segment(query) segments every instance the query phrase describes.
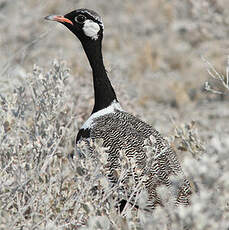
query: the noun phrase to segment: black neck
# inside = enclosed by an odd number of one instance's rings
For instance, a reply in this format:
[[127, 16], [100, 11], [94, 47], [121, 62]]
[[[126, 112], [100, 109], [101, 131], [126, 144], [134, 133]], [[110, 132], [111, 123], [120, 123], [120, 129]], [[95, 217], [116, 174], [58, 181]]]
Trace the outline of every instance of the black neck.
[[94, 113], [109, 106], [114, 100], [117, 100], [114, 90], [109, 80], [104, 66], [102, 54], [102, 42], [100, 39], [96, 40], [86, 42], [82, 42], [83, 47], [88, 58], [93, 74], [94, 94], [95, 102], [94, 107], [92, 113]]

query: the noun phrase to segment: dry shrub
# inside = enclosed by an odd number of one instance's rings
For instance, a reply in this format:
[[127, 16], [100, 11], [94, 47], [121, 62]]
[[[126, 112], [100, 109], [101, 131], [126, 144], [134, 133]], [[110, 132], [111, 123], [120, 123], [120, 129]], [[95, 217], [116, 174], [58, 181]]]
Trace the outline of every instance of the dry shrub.
[[[78, 228], [85, 229], [153, 229], [182, 229], [187, 228], [195, 230], [201, 229], [228, 229], [228, 201], [229, 187], [228, 180], [229, 172], [228, 155], [225, 148], [215, 149], [210, 153], [205, 152], [205, 148], [200, 140], [193, 124], [187, 125], [176, 129], [176, 137], [180, 142], [180, 150], [191, 152], [196, 158], [188, 156], [184, 157], [183, 167], [186, 175], [194, 181], [198, 189], [192, 196], [192, 204], [188, 207], [174, 207], [169, 200], [167, 188], [163, 187], [159, 188], [159, 193], [166, 201], [163, 208], [157, 207], [152, 214], [141, 209], [137, 210], [129, 205], [121, 216], [117, 210], [117, 202], [120, 198], [119, 186], [111, 186], [106, 177], [106, 149], [103, 148], [100, 139], [96, 142], [83, 142], [75, 149], [75, 137], [78, 127], [74, 113], [75, 108], [70, 106], [67, 102], [71, 101], [71, 96], [64, 91], [69, 87], [69, 70], [64, 62], [54, 61], [52, 68], [46, 73], [36, 65], [32, 74], [28, 74], [23, 85], [17, 87], [11, 95], [1, 95], [0, 104], [1, 127], [0, 138], [1, 143], [0, 148], [1, 155], [0, 174], [0, 229], [74, 229]], [[137, 203], [140, 207], [144, 207], [146, 196], [145, 192], [133, 184], [130, 179], [129, 186], [130, 190], [139, 195]], [[152, 140], [146, 142], [147, 147], [145, 150], [149, 157], [153, 155], [153, 145]], [[129, 167], [130, 163], [123, 155], [121, 175]], [[93, 156], [88, 154], [88, 146], [93, 149]], [[218, 140], [220, 146], [224, 146], [223, 140]], [[175, 185], [180, 181], [174, 181]]]

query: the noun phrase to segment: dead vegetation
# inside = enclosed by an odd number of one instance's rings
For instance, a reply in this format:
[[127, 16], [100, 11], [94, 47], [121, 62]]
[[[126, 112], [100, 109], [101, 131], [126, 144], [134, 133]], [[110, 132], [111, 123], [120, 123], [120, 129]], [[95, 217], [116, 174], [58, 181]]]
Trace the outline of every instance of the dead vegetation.
[[[4, 0], [0, 3], [1, 31], [0, 46], [1, 46], [0, 83], [0, 229], [74, 229], [83, 225], [82, 229], [153, 229], [182, 229], [186, 226], [193, 230], [212, 229], [228, 229], [229, 218], [228, 213], [229, 186], [228, 181], [229, 174], [228, 153], [229, 147], [228, 64], [228, 14], [227, 0], [195, 1], [147, 1], [139, 5], [137, 1], [93, 1], [68, 1], [63, 5], [63, 1], [37, 1], [25, 0], [13, 2]], [[91, 143], [95, 148], [95, 158], [88, 157], [84, 145], [80, 147], [82, 156], [75, 149], [75, 136], [79, 128], [90, 113], [93, 103], [93, 95], [89, 68], [80, 46], [69, 33], [64, 33], [64, 27], [51, 28], [41, 19], [51, 13], [64, 13], [83, 6], [94, 9], [103, 15], [105, 26], [104, 54], [110, 77], [118, 93], [121, 103], [126, 110], [139, 116], [166, 135], [178, 153], [185, 173], [193, 184], [194, 193], [190, 207], [171, 207], [169, 201], [164, 208], [156, 208], [153, 215], [140, 210], [136, 211], [129, 206], [123, 215], [118, 214], [115, 205], [119, 195], [117, 188], [111, 188], [105, 176], [106, 151], [101, 147], [101, 143]], [[138, 195], [140, 204], [144, 206], [145, 198], [143, 192]], [[161, 187], [160, 194], [168, 199], [166, 189]]]

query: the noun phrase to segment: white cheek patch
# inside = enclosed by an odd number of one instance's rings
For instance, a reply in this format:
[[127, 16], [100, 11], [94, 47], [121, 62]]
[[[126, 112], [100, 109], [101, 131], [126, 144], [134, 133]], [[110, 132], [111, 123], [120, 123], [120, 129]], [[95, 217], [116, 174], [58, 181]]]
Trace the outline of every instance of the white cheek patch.
[[100, 26], [96, 23], [91, 20], [86, 20], [84, 23], [83, 30], [86, 36], [87, 36], [95, 40], [98, 38], [98, 33], [100, 29]]

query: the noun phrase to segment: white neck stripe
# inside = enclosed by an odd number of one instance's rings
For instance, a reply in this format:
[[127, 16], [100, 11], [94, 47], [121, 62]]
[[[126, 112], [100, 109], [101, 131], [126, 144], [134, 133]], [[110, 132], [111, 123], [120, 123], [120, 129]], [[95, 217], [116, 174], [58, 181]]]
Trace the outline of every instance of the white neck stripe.
[[81, 129], [89, 129], [93, 127], [93, 125], [94, 119], [98, 118], [107, 114], [114, 113], [115, 113], [116, 110], [120, 111], [124, 111], [121, 107], [119, 103], [115, 100], [111, 103], [111, 105], [106, 108], [103, 109], [98, 111], [98, 112], [93, 113], [84, 124]]

